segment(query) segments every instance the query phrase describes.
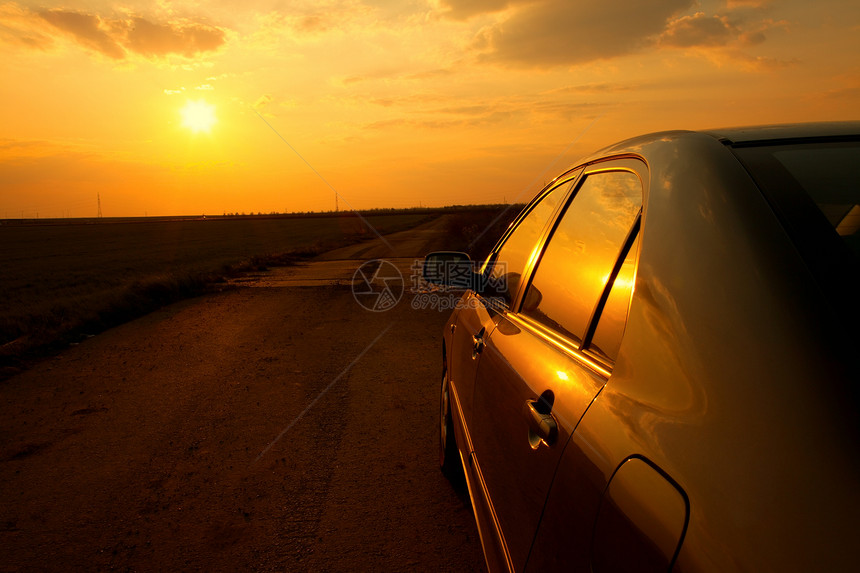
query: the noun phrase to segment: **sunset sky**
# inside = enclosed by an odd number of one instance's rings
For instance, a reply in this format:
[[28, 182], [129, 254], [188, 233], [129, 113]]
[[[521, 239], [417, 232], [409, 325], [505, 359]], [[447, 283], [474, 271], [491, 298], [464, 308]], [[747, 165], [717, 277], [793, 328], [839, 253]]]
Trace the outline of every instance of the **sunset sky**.
[[860, 4], [855, 0], [665, 0], [608, 2], [587, 0], [274, 0], [157, 2], [86, 0], [63, 2], [0, 2], [0, 218], [95, 217], [100, 196], [103, 216], [126, 216], [334, 210], [334, 187], [340, 194], [339, 208], [403, 207], [523, 201], [577, 158], [623, 138], [664, 129], [693, 129], [762, 123], [860, 119]]

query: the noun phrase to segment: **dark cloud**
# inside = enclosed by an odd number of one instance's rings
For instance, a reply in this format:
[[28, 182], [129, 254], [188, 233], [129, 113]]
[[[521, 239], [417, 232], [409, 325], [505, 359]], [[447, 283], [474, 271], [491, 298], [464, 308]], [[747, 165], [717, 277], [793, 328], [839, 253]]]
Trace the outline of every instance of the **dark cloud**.
[[754, 46], [762, 43], [767, 40], [766, 32], [774, 28], [787, 27], [787, 21], [767, 19], [757, 20], [738, 16], [735, 12], [729, 13], [731, 17], [716, 15], [709, 16], [703, 13], [699, 12], [693, 15], [684, 16], [670, 22], [665, 31], [660, 37], [659, 42], [663, 46], [684, 48], [699, 47], [727, 47], [732, 48], [740, 46], [745, 47]]
[[726, 0], [726, 5], [729, 10], [749, 8], [750, 9], [759, 9], [767, 7], [771, 4], [771, 0]]
[[507, 20], [482, 31], [476, 40], [475, 48], [483, 51], [482, 59], [507, 65], [523, 67], [544, 67], [581, 63], [633, 53], [651, 42], [665, 30], [668, 22], [682, 11], [693, 5], [694, 0], [637, 0], [620, 4], [609, 2], [594, 2], [590, 0], [545, 0], [524, 5]]
[[302, 17], [296, 28], [302, 33], [308, 34], [323, 33], [329, 29], [329, 24], [327, 20], [321, 16], [316, 14], [313, 14]]
[[727, 18], [722, 16], [708, 16], [700, 12], [690, 16], [685, 16], [671, 22], [661, 37], [660, 43], [666, 45], [680, 47], [707, 46], [724, 46], [739, 35], [739, 30], [729, 22]]
[[739, 39], [742, 45], [750, 46], [762, 43], [767, 39], [766, 33], [772, 29], [779, 28], [786, 30], [789, 28], [789, 23], [784, 20], [763, 19], [763, 20], [745, 23], [743, 32], [739, 34]]
[[40, 17], [55, 27], [71, 35], [81, 44], [97, 51], [108, 57], [115, 59], [124, 59], [125, 51], [102, 27], [102, 20], [97, 16], [59, 10], [38, 12]]
[[217, 50], [224, 42], [225, 38], [223, 30], [202, 24], [191, 24], [183, 26], [168, 24], [153, 23], [143, 18], [137, 17], [132, 19], [131, 26], [127, 33], [127, 45], [128, 49], [145, 56], [156, 57], [177, 54], [188, 57], [192, 57], [200, 53]]
[[113, 59], [124, 59], [129, 51], [151, 58], [162, 57], [173, 54], [189, 57], [216, 50], [225, 43], [225, 34], [222, 29], [204, 24], [196, 23], [163, 23], [153, 22], [141, 17], [135, 17], [128, 19], [112, 19], [102, 18], [96, 15], [62, 10], [39, 11], [38, 16], [56, 28], [70, 35], [80, 44]]

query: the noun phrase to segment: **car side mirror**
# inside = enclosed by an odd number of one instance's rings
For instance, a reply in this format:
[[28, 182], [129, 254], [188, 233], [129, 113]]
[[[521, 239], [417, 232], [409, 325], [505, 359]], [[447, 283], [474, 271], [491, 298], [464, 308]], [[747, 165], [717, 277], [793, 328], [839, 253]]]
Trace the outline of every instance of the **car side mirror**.
[[467, 289], [478, 290], [478, 276], [474, 270], [474, 263], [466, 253], [453, 251], [439, 251], [430, 253], [425, 257], [422, 274], [425, 281], [429, 283], [456, 289]]

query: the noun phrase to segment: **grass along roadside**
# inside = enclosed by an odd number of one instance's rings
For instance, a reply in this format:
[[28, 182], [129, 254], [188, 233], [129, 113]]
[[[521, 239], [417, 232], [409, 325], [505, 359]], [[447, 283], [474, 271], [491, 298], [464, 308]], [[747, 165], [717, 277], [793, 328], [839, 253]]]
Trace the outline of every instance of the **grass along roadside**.
[[[0, 312], [0, 380], [15, 374], [35, 360], [54, 353], [82, 339], [151, 312], [162, 306], [212, 290], [228, 288], [224, 281], [245, 272], [289, 264], [343, 246], [374, 237], [355, 217], [334, 216], [326, 217], [224, 221], [174, 221], [147, 223], [114, 223], [106, 225], [55, 225], [0, 229], [0, 300], [5, 301]], [[408, 229], [433, 217], [426, 214], [394, 214], [369, 217], [369, 222], [383, 234]]]
[[216, 272], [175, 272], [149, 276], [118, 288], [98, 291], [90, 295], [79, 295], [69, 300], [53, 302], [48, 310], [24, 316], [12, 325], [7, 323], [6, 329], [24, 333], [0, 347], [0, 380], [19, 371], [31, 361], [54, 353], [74, 343], [178, 301], [214, 291], [230, 288], [225, 281], [246, 272], [263, 270], [272, 266], [285, 266], [325, 251], [327, 248], [306, 248], [276, 255], [258, 256], [231, 266], [225, 266]]

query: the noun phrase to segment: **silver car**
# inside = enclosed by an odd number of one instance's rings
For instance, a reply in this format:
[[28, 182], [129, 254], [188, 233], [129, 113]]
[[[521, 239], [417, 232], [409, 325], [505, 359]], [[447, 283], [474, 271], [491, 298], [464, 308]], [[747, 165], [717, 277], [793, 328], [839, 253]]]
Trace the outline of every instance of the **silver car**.
[[860, 122], [747, 128], [707, 132], [665, 132], [631, 139], [597, 153], [556, 178], [518, 216], [482, 265], [463, 281], [464, 253], [428, 254], [424, 278], [442, 285], [468, 288], [443, 332], [439, 463], [447, 474], [465, 476], [490, 571], [829, 571], [857, 569], [854, 548], [860, 536], [860, 457], [858, 453], [858, 294], [858, 244], [860, 224]]

